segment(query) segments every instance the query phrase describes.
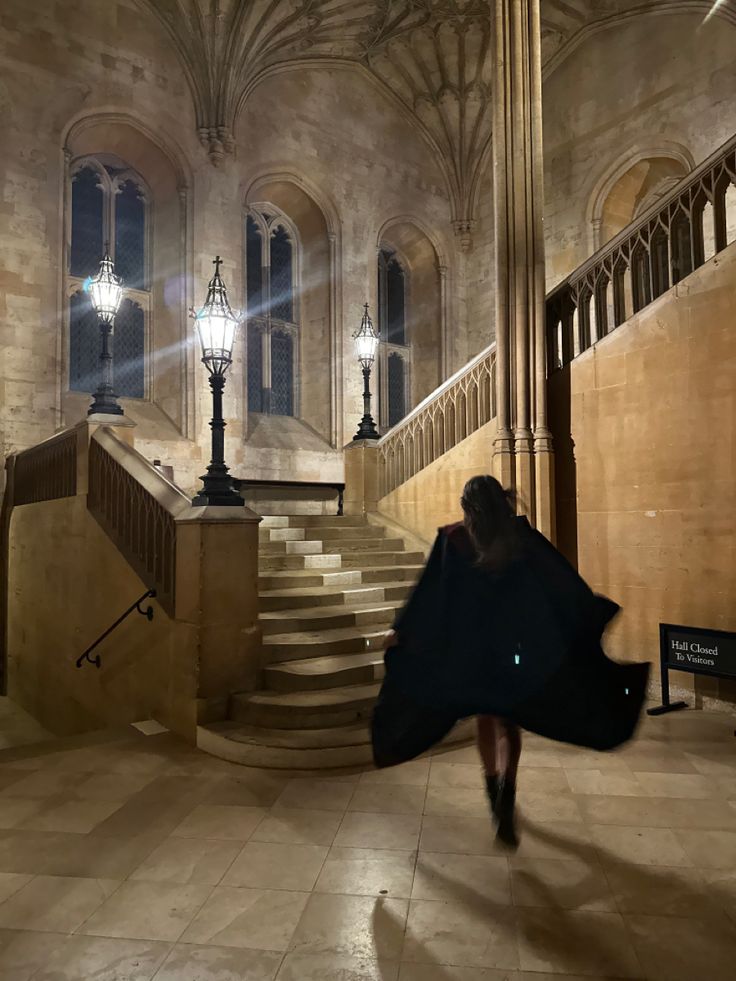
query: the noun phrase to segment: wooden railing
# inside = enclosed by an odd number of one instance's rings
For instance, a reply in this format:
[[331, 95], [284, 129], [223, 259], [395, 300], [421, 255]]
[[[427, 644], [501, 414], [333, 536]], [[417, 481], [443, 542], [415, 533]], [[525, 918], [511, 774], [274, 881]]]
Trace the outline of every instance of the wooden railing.
[[496, 415], [495, 396], [495, 343], [488, 347], [444, 383], [379, 440], [379, 470], [380, 478], [379, 495], [384, 496], [485, 424]]
[[546, 298], [548, 369], [550, 373], [562, 367], [650, 303], [736, 239], [736, 140], [735, 136], [663, 197], [639, 219], [628, 226], [566, 279]]
[[111, 430], [102, 428], [93, 435], [89, 449], [89, 484], [87, 502], [89, 510], [145, 584], [156, 591], [157, 600], [171, 616], [174, 612], [176, 569], [176, 517], [191, 505], [189, 498], [133, 449], [116, 438]]
[[76, 492], [77, 482], [77, 434], [75, 429], [61, 433], [37, 445], [17, 454], [14, 459], [14, 482], [12, 500], [12, 506], [28, 504], [74, 496]]

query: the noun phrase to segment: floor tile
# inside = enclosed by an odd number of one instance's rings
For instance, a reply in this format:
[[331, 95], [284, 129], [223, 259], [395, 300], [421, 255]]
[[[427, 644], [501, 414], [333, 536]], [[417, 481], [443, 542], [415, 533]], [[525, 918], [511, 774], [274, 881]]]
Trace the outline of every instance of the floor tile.
[[302, 808], [316, 810], [332, 810], [342, 812], [347, 808], [353, 793], [354, 788], [351, 783], [332, 782], [327, 780], [307, 780], [297, 779], [289, 782], [276, 801], [276, 807], [295, 808]]
[[[707, 869], [698, 871], [705, 885], [710, 902], [722, 911], [736, 924], [736, 869], [730, 870], [717, 870]], [[692, 913], [692, 907], [687, 911]]]
[[439, 787], [459, 787], [477, 790], [484, 787], [483, 769], [478, 759], [473, 764], [451, 763], [444, 762], [442, 758], [432, 759], [429, 777], [429, 785]]
[[522, 819], [537, 822], [548, 822], [552, 821], [571, 822], [583, 821], [576, 799], [571, 794], [524, 792], [520, 790], [517, 796], [517, 808]]
[[564, 972], [602, 977], [639, 978], [642, 974], [638, 959], [628, 936], [622, 916], [614, 913], [524, 908], [518, 910], [519, 945], [521, 967], [524, 971], [541, 972]]
[[690, 867], [694, 864], [678, 840], [674, 832], [665, 828], [642, 828], [599, 825], [592, 825], [589, 830], [601, 860], [605, 867], [612, 863], [628, 862], [636, 865], [657, 866]]
[[675, 916], [689, 916], [695, 911], [702, 915], [708, 910], [718, 913], [719, 905], [715, 895], [711, 895], [701, 872], [693, 868], [636, 865], [612, 862], [606, 864], [605, 874], [619, 912], [627, 914], [645, 914]]
[[474, 788], [470, 788], [458, 786], [440, 786], [434, 785], [430, 782], [427, 792], [425, 807], [425, 814], [450, 816], [475, 817], [482, 818], [488, 814], [488, 804], [485, 792], [480, 783]]
[[284, 960], [276, 981], [398, 981], [399, 964], [365, 958], [355, 958], [331, 954], [288, 953]]
[[282, 889], [308, 892], [313, 888], [329, 850], [327, 846], [300, 844], [260, 842], [247, 842], [223, 879], [223, 885], [267, 889]]
[[282, 955], [278, 952], [247, 950], [222, 946], [209, 946], [205, 947], [186, 944], [177, 944], [169, 955], [164, 964], [155, 976], [155, 981], [273, 981], [281, 963]]
[[480, 818], [472, 817], [457, 817], [442, 815], [425, 815], [423, 819], [419, 846], [421, 851], [464, 854], [489, 855], [499, 853], [495, 840], [495, 834], [489, 814]]
[[409, 762], [400, 766], [368, 771], [360, 775], [360, 784], [401, 784], [425, 787], [429, 778], [430, 766], [430, 759]]
[[334, 841], [335, 845], [347, 847], [362, 847], [384, 849], [413, 850], [417, 848], [421, 823], [420, 815], [390, 814], [370, 814], [350, 811], [344, 818]]
[[169, 943], [147, 941], [77, 936], [68, 937], [67, 942], [55, 950], [37, 973], [33, 975], [33, 981], [150, 981], [170, 950]]
[[[399, 981], [521, 981], [522, 976], [519, 972], [511, 970], [450, 966], [410, 963], [405, 962], [401, 966], [399, 974]], [[566, 981], [558, 976], [558, 981]]]
[[267, 951], [286, 951], [310, 895], [303, 892], [241, 888], [218, 886], [213, 890], [211, 895], [181, 938], [181, 942], [245, 948]]
[[700, 831], [693, 833], [678, 829], [674, 834], [689, 858], [695, 866], [705, 869], [718, 869], [731, 870], [736, 869], [736, 827], [733, 831], [717, 830]]
[[28, 817], [23, 823], [23, 827], [28, 830], [63, 832], [79, 834], [87, 834], [108, 818], [122, 806], [120, 802], [92, 800], [67, 800]]
[[594, 824], [613, 824], [633, 826], [727, 830], [736, 826], [736, 813], [728, 805], [727, 801], [713, 800], [673, 799], [657, 798], [590, 797], [577, 797], [578, 806], [585, 821]]
[[300, 844], [310, 844], [328, 846], [332, 844], [343, 817], [342, 813], [331, 811], [316, 811], [304, 809], [292, 809], [280, 808], [276, 811], [272, 811], [259, 825], [251, 837], [253, 841]]
[[538, 858], [547, 859], [580, 860], [589, 863], [596, 860], [596, 854], [588, 827], [581, 821], [566, 822], [562, 821], [543, 821], [531, 822], [520, 822], [520, 844], [517, 851], [509, 855], [509, 861], [513, 865], [516, 859]]
[[80, 799], [106, 801], [123, 801], [141, 792], [152, 780], [151, 776], [143, 774], [97, 773], [89, 776], [74, 788], [74, 796]]
[[30, 882], [33, 876], [29, 874], [7, 873], [0, 873], [0, 904], [4, 902]]
[[211, 892], [211, 887], [204, 885], [186, 885], [158, 882], [126, 881], [118, 889], [84, 925], [79, 932], [86, 935], [148, 940], [176, 941], [199, 910]]
[[17, 831], [0, 833], [0, 870], [20, 873], [124, 879], [161, 841], [161, 836], [143, 836], [130, 839], [96, 838], [92, 835]]
[[718, 796], [718, 786], [714, 779], [698, 774], [676, 773], [677, 774], [649, 772], [638, 775], [640, 781], [649, 796], [664, 798], [682, 798], [703, 799]]
[[416, 859], [416, 851], [389, 850], [332, 846], [314, 888], [314, 892], [374, 896], [385, 895], [396, 898], [410, 898]]
[[131, 875], [129, 879], [142, 881], [213, 885], [217, 885], [240, 852], [240, 843], [209, 839], [185, 838], [172, 837], [166, 840], [147, 857]]
[[460, 966], [517, 969], [519, 965], [516, 920], [516, 911], [506, 906], [497, 906], [479, 898], [471, 902], [442, 902], [411, 900], [402, 960], [424, 964], [443, 964]]
[[508, 861], [505, 857], [446, 854], [422, 851], [418, 856], [411, 898], [418, 900], [434, 900], [452, 902], [461, 902], [466, 899], [473, 903], [479, 897], [494, 904], [507, 905], [511, 903], [511, 894]]
[[421, 814], [423, 810], [426, 792], [424, 786], [420, 787], [408, 785], [376, 785], [359, 785], [355, 791], [349, 805], [349, 810], [374, 813]]
[[239, 841], [247, 841], [266, 816], [267, 812], [265, 808], [202, 804], [195, 807], [187, 817], [173, 829], [172, 835], [189, 838], [204, 838]]
[[604, 871], [597, 861], [526, 858], [518, 858], [512, 863], [511, 876], [513, 905], [524, 907], [538, 907], [605, 912], [617, 912], [616, 904]]
[[40, 798], [0, 797], [0, 829], [5, 830], [24, 826], [26, 821], [48, 809], [48, 799]]
[[71, 774], [50, 769], [44, 769], [31, 773], [13, 784], [4, 791], [4, 796], [28, 798], [46, 798], [73, 792], [75, 786], [83, 781], [87, 774]]
[[350, 957], [393, 961], [399, 959], [403, 942], [408, 904], [407, 900], [326, 894], [312, 894], [291, 942], [290, 949], [301, 953], [346, 955]]
[[0, 906], [0, 927], [11, 929], [71, 933], [80, 927], [115, 891], [120, 885], [117, 880], [65, 877], [59, 876], [37, 876], [15, 893]]
[[666, 916], [626, 916], [626, 922], [646, 977], [650, 981], [692, 981], [697, 978], [709, 981], [733, 981], [736, 962], [736, 927], [724, 918], [704, 918], [690, 919]]
[[219, 777], [213, 786], [208, 796], [208, 803], [223, 805], [269, 807], [275, 803], [289, 781], [286, 778], [268, 773], [257, 771], [236, 777], [226, 776]]
[[585, 794], [615, 796], [647, 796], [647, 789], [633, 774], [625, 773], [614, 770], [609, 771], [597, 769], [588, 769], [572, 768], [566, 771], [571, 791], [575, 794]]
[[[67, 934], [18, 931], [0, 929], [0, 977], [5, 981], [29, 981], [40, 969], [45, 968], [54, 955], [68, 942], [69, 938]], [[83, 981], [79, 976], [74, 981]]]

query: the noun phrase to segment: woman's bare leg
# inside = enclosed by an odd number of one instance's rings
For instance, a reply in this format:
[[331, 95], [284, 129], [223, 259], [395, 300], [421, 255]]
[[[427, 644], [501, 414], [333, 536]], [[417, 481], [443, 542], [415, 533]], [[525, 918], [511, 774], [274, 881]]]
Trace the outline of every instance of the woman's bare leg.
[[497, 776], [499, 771], [498, 762], [498, 744], [500, 732], [499, 720], [495, 716], [484, 715], [477, 717], [477, 744], [486, 777]]
[[515, 786], [522, 746], [521, 729], [516, 725], [501, 719], [501, 727], [503, 731], [503, 737], [502, 741], [504, 762], [502, 770], [504, 779], [507, 783]]

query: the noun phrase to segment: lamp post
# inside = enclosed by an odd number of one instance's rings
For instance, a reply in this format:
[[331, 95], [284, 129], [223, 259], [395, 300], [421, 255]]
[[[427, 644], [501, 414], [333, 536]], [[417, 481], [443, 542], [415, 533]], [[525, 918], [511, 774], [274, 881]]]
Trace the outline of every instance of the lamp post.
[[97, 275], [87, 280], [84, 287], [91, 296], [92, 305], [97, 315], [101, 334], [100, 373], [99, 382], [87, 415], [99, 414], [124, 415], [124, 410], [118, 403], [113, 384], [113, 367], [112, 338], [114, 322], [123, 294], [122, 279], [115, 274], [113, 262], [106, 247]]
[[192, 311], [202, 348], [202, 360], [208, 370], [213, 399], [213, 416], [210, 424], [212, 432], [212, 458], [205, 475], [201, 477], [203, 489], [193, 500], [193, 506], [244, 506], [244, 499], [234, 490], [224, 458], [224, 434], [225, 424], [222, 411], [222, 400], [226, 373], [232, 361], [232, 352], [235, 334], [239, 321], [233, 313], [228, 303], [226, 289], [219, 272], [222, 261], [218, 254], [214, 261], [215, 273], [208, 286], [207, 300], [199, 312]]
[[378, 439], [379, 435], [371, 411], [370, 373], [375, 360], [379, 339], [369, 315], [369, 306], [366, 302], [360, 328], [354, 333], [355, 350], [356, 356], [362, 368], [364, 383], [363, 399], [364, 405], [364, 413], [354, 440], [371, 439]]

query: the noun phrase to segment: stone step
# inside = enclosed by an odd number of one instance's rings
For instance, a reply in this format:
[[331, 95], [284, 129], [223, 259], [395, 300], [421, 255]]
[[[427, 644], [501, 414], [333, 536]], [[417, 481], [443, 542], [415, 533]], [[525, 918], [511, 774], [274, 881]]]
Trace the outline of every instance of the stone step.
[[310, 589], [322, 586], [333, 586], [407, 582], [412, 585], [418, 578], [422, 569], [422, 565], [399, 566], [392, 565], [365, 569], [328, 570], [324, 572], [317, 570], [290, 570], [267, 573], [259, 577], [259, 587], [263, 592], [277, 590], [295, 590]]
[[351, 725], [369, 718], [379, 690], [379, 682], [369, 684], [355, 685], [312, 691], [279, 692], [268, 690], [236, 694], [231, 697], [230, 715], [232, 720], [258, 726], [283, 729], [309, 729]]
[[[257, 726], [230, 721], [197, 727], [197, 745], [200, 750], [233, 763], [247, 766], [287, 770], [314, 771], [354, 767], [372, 769], [372, 752], [370, 740], [370, 726], [366, 721], [326, 728], [284, 729]], [[458, 723], [441, 744], [431, 752], [439, 755], [450, 746], [471, 741], [474, 737], [474, 719], [467, 719]]]
[[359, 553], [348, 551], [342, 552], [341, 569], [366, 569], [373, 566], [382, 567], [390, 565], [414, 565], [423, 563], [425, 556], [420, 552], [407, 552], [394, 549], [383, 551], [366, 551]]
[[387, 615], [385, 619], [377, 624], [369, 624], [364, 627], [356, 626], [320, 630], [304, 631], [268, 635], [263, 638], [264, 663], [270, 664], [293, 660], [339, 654], [347, 654], [380, 650], [392, 616]]
[[354, 526], [334, 526], [266, 528], [259, 527], [259, 542], [264, 543], [282, 541], [313, 541], [372, 540], [385, 538], [386, 532], [385, 527], [364, 525]]
[[259, 542], [259, 560], [263, 557], [269, 557], [281, 555], [306, 555], [321, 554], [327, 550], [323, 548], [323, 543], [319, 540], [297, 540], [295, 541], [285, 541]]
[[282, 635], [287, 632], [291, 633], [316, 631], [323, 632], [327, 630], [356, 627], [360, 628], [371, 627], [375, 629], [393, 622], [401, 602], [384, 603], [381, 596], [374, 604], [368, 601], [350, 606], [334, 606], [280, 610], [260, 613], [259, 620], [264, 639], [274, 635]]
[[260, 553], [259, 558], [259, 568], [260, 572], [303, 570], [328, 570], [333, 571], [342, 569], [342, 560], [340, 554], [316, 554], [308, 555], [280, 554], [264, 555]]
[[367, 518], [363, 515], [346, 515], [342, 516], [330, 515], [263, 515], [259, 528], [293, 528], [363, 526], [367, 525]]
[[318, 544], [323, 554], [367, 554], [373, 551], [389, 551], [401, 553], [406, 549], [402, 539], [376, 538], [365, 538], [363, 539], [329, 540], [314, 542], [306, 542], [297, 544]]
[[352, 685], [368, 684], [384, 679], [383, 651], [313, 658], [293, 661], [267, 667], [264, 672], [265, 683], [270, 690], [283, 692], [310, 691]]
[[409, 594], [413, 587], [412, 583], [406, 581], [392, 583], [344, 584], [261, 591], [259, 596], [261, 613], [273, 613], [277, 611], [289, 611], [294, 612], [306, 609], [333, 606], [350, 608], [367, 603], [379, 603], [391, 601], [403, 601]]

